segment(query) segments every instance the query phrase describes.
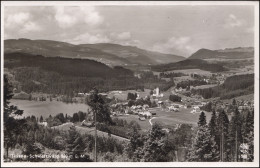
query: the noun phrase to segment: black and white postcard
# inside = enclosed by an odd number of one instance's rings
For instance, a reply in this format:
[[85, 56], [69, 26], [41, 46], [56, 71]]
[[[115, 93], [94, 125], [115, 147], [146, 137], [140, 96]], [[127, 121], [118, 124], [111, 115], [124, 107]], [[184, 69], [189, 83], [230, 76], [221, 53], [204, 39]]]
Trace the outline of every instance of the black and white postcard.
[[251, 1], [212, 2], [186, 1], [128, 1], [124, 2], [114, 1], [34, 1], [3, 1], [1, 5], [1, 112], [1, 162], [3, 166], [48, 167], [77, 167], [128, 166], [149, 167], [153, 166], [162, 167], [227, 167], [259, 167], [259, 161], [259, 12], [259, 1]]

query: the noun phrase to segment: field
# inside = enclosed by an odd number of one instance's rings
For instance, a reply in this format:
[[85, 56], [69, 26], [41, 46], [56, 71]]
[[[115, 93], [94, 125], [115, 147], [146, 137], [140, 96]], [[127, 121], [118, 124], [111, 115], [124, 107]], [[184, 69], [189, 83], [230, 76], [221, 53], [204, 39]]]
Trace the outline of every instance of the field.
[[172, 72], [176, 73], [181, 72], [179, 73], [189, 74], [196, 73], [202, 75], [211, 75], [211, 72], [209, 71], [207, 71], [199, 69], [182, 69], [184, 70], [180, 70], [166, 71], [168, 72]]
[[140, 121], [138, 115], [129, 115], [127, 116], [118, 116], [117, 118], [126, 120], [128, 123], [132, 121], [132, 120], [137, 121], [137, 122], [141, 127], [142, 130], [146, 131], [150, 129], [151, 127], [150, 122], [149, 124], [149, 119], [147, 119], [144, 121]]
[[23, 116], [29, 116], [33, 115], [36, 117], [40, 118], [40, 116], [43, 116], [43, 118], [47, 118], [50, 115], [54, 116], [60, 113], [66, 114], [72, 116], [74, 112], [75, 113], [79, 111], [87, 112], [88, 108], [89, 108], [88, 105], [84, 104], [74, 104], [76, 103], [71, 104], [67, 104], [62, 102], [54, 101], [32, 101], [24, 100], [12, 99], [11, 102], [12, 105], [16, 105], [19, 109], [24, 110]]
[[[163, 125], [170, 125], [172, 126], [176, 124], [191, 124], [195, 126], [196, 126], [199, 118], [200, 113], [196, 113], [194, 114], [189, 112], [193, 109], [192, 108], [188, 109], [180, 108], [180, 111], [178, 112], [168, 112], [168, 110], [167, 109], [157, 108], [153, 108], [148, 110], [151, 112], [155, 112], [156, 114], [152, 120], [150, 121], [153, 123], [157, 122], [162, 124]], [[130, 122], [132, 120], [137, 121], [140, 125], [142, 130], [148, 130], [151, 128], [151, 124], [149, 123], [149, 119], [144, 120], [146, 121], [141, 121], [139, 120], [137, 115], [131, 115], [127, 116], [119, 116], [118, 118], [126, 120], [128, 122]], [[209, 112], [205, 112], [205, 113], [207, 121], [208, 123], [211, 117], [211, 113]]]
[[[51, 128], [65, 131], [70, 129], [71, 126], [75, 125], [77, 131], [81, 134], [86, 134], [95, 135], [94, 128], [95, 127], [88, 128], [90, 127], [84, 127], [79, 124], [81, 123], [72, 124], [74, 123], [68, 122], [70, 123], [65, 123], [61, 125], [52, 127]], [[107, 138], [109, 137], [114, 138], [121, 141], [128, 141], [128, 139], [114, 135], [109, 135], [108, 133], [101, 131], [97, 130], [97, 136], [102, 137], [107, 137]]]
[[[189, 112], [193, 109], [192, 108], [188, 109], [180, 108], [180, 111], [178, 112], [168, 112], [167, 110], [163, 110], [159, 108], [155, 109], [149, 111], [154, 112], [158, 113], [157, 114], [153, 120], [152, 118], [152, 123], [157, 122], [161, 123], [164, 125], [185, 124], [183, 123], [188, 124], [197, 125], [197, 124], [199, 117], [200, 113], [196, 113], [194, 114]], [[211, 117], [211, 113], [207, 112], [205, 112], [206, 117], [207, 121], [209, 121]]]
[[202, 89], [209, 88], [217, 86], [217, 84], [210, 84], [208, 85], [203, 85], [192, 87], [190, 88], [193, 89]]
[[114, 97], [120, 100], [125, 100], [123, 101], [127, 100], [127, 97], [128, 93], [135, 93], [139, 94], [140, 97], [144, 98], [146, 96], [150, 95], [150, 91], [149, 89], [145, 89], [144, 92], [141, 92], [134, 90], [118, 91], [112, 91], [108, 93], [108, 97], [112, 98], [113, 97]]
[[[235, 99], [240, 101], [243, 100], [248, 100], [246, 101], [251, 100], [253, 101], [254, 99], [254, 94], [248, 94], [250, 95], [245, 95], [237, 97], [235, 97]], [[222, 101], [226, 102], [224, 103], [232, 103], [233, 99], [227, 99]]]

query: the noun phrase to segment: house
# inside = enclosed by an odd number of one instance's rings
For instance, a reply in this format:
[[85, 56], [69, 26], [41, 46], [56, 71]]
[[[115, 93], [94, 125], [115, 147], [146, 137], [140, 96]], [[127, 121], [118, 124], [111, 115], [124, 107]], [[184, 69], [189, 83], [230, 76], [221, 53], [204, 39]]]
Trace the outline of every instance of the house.
[[145, 117], [141, 116], [139, 116], [139, 120], [144, 121], [146, 120]]
[[139, 112], [139, 115], [142, 116], [146, 117], [147, 118], [151, 118], [152, 114], [150, 113], [152, 112], [146, 111], [142, 112]]
[[200, 113], [201, 111], [199, 106], [194, 106], [192, 111], [190, 112], [193, 113]]
[[163, 101], [159, 101], [157, 102], [159, 107], [161, 107], [163, 105]]
[[168, 107], [170, 111], [173, 111], [178, 112], [179, 111], [179, 107], [175, 106], [177, 107], [173, 106], [169, 106], [171, 107]]
[[38, 124], [43, 126], [47, 127], [48, 124], [47, 121], [44, 120], [43, 122], [38, 122]]
[[145, 104], [143, 106], [143, 110], [145, 110], [149, 108], [149, 105]]
[[91, 127], [94, 126], [94, 122], [93, 121], [89, 121], [83, 120], [81, 124], [83, 126]]
[[151, 96], [156, 97], [163, 97], [163, 96], [162, 92], [160, 95], [160, 91], [158, 86], [156, 89], [155, 88], [153, 92], [156, 92]]

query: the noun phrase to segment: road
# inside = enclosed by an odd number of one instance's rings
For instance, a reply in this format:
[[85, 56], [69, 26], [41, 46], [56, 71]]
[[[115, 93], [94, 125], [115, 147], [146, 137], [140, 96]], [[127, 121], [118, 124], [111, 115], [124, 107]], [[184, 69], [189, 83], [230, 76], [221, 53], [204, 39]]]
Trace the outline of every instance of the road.
[[152, 127], [152, 119], [156, 118], [158, 117], [152, 117], [149, 121], [149, 122]]

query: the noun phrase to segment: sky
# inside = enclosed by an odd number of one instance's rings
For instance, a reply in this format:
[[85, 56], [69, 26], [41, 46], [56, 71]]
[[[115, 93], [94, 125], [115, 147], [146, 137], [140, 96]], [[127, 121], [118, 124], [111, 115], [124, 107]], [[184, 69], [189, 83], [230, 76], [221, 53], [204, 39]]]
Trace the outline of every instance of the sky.
[[53, 40], [67, 42], [74, 44], [99, 43], [114, 43], [124, 45], [136, 46], [144, 49], [188, 57], [193, 53], [202, 48], [213, 49], [211, 50], [229, 48], [254, 46], [254, 6], [246, 5], [223, 5], [219, 6], [215, 5], [208, 6], [188, 5], [149, 6], [145, 5], [133, 6], [126, 6], [4, 6], [4, 39], [16, 39], [20, 38]]

